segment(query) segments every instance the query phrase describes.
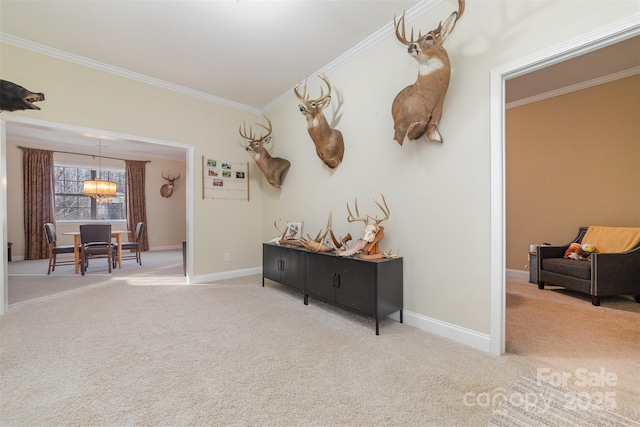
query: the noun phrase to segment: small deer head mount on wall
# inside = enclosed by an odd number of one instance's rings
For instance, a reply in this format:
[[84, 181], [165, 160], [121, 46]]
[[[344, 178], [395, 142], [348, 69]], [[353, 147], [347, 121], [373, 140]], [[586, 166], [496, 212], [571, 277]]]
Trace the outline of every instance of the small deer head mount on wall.
[[180, 175], [173, 177], [170, 174], [168, 178], [164, 176], [164, 172], [161, 177], [168, 181], [166, 184], [162, 185], [161, 190], [160, 188], [160, 193], [162, 197], [167, 198], [171, 197], [172, 194], [174, 189], [174, 184], [180, 177]]
[[423, 36], [420, 31], [418, 38], [414, 40], [412, 28], [410, 40], [406, 38], [404, 13], [399, 20], [394, 19], [397, 39], [403, 44], [408, 46], [408, 52], [419, 64], [418, 78], [414, 84], [408, 86], [398, 93], [392, 104], [392, 112], [395, 132], [394, 139], [402, 146], [406, 136], [409, 140], [416, 140], [424, 135], [428, 141], [443, 142], [438, 128], [442, 113], [444, 100], [450, 81], [451, 67], [448, 55], [443, 45], [446, 38], [453, 30], [457, 21], [462, 16], [465, 6], [465, 0], [458, 0], [458, 11], [452, 13], [445, 22]]

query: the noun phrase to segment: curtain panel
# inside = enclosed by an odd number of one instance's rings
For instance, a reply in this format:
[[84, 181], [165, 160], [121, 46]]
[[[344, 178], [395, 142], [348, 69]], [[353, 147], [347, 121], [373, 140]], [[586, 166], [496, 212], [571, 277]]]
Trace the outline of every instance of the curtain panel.
[[[146, 161], [135, 161], [125, 160], [127, 214], [128, 230], [134, 231], [138, 222], [143, 222], [145, 226], [139, 243], [140, 247], [140, 251], [148, 251], [149, 247], [148, 242], [148, 231], [146, 209], [145, 174]], [[135, 236], [129, 233], [129, 241], [135, 240]]]
[[54, 160], [52, 151], [23, 148], [23, 190], [24, 212], [25, 251], [24, 260], [44, 259], [48, 257], [48, 247], [44, 224], [48, 222], [55, 223], [54, 194]]

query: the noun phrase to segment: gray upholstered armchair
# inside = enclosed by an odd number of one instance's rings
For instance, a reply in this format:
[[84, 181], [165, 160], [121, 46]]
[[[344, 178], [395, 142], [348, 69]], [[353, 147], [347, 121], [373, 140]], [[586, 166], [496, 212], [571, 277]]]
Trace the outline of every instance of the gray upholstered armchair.
[[[537, 253], [538, 287], [543, 290], [545, 285], [554, 285], [590, 295], [593, 305], [600, 306], [601, 297], [619, 295], [634, 295], [636, 302], [640, 302], [640, 241], [636, 241], [635, 246], [628, 250], [616, 253], [598, 252], [591, 254], [587, 261], [578, 261], [565, 258], [564, 256], [571, 243], [582, 243], [589, 227], [580, 227], [578, 235], [572, 242], [561, 246], [539, 246]], [[600, 228], [619, 229], [616, 227], [602, 227]]]

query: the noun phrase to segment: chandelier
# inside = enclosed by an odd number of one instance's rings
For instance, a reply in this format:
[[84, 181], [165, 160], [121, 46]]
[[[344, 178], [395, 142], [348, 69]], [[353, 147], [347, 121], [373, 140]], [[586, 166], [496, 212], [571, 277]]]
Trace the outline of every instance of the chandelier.
[[99, 157], [98, 155], [99, 163], [99, 170], [95, 179], [83, 181], [83, 194], [91, 197], [100, 202], [110, 202], [112, 198], [116, 196], [116, 183], [99, 179], [101, 175], [101, 140], [99, 140]]

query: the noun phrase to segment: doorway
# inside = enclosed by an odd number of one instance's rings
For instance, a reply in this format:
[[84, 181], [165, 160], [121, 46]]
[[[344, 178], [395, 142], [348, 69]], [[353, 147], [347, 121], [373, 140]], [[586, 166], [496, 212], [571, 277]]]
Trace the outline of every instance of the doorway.
[[[193, 241], [193, 192], [194, 147], [181, 143], [116, 133], [104, 130], [91, 129], [32, 119], [17, 116], [13, 117], [6, 116], [0, 120], [0, 175], [3, 184], [0, 193], [0, 211], [2, 215], [2, 226], [0, 256], [2, 256], [2, 268], [0, 276], [3, 284], [0, 288], [0, 315], [5, 314], [8, 309], [8, 284], [7, 245], [7, 168], [6, 164], [7, 136], [7, 125], [18, 126], [31, 126], [49, 130], [53, 132], [62, 132], [79, 135], [85, 133], [106, 135], [114, 138], [128, 140], [158, 148], [160, 146], [171, 147], [183, 151], [186, 167], [186, 228], [187, 242], [191, 245]], [[193, 260], [187, 259], [187, 284], [193, 274]], [[193, 249], [188, 247], [187, 252]]]
[[492, 354], [501, 355], [505, 353], [506, 345], [505, 339], [506, 307], [506, 258], [505, 253], [506, 243], [505, 192], [505, 82], [510, 79], [521, 76], [616, 43], [640, 34], [640, 27], [629, 22], [625, 21], [585, 35], [578, 40], [554, 48], [510, 63], [492, 70], [491, 75], [491, 191], [491, 335], [490, 350]]

